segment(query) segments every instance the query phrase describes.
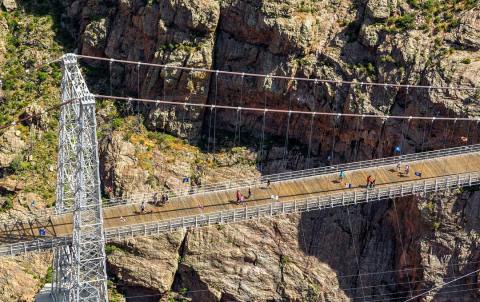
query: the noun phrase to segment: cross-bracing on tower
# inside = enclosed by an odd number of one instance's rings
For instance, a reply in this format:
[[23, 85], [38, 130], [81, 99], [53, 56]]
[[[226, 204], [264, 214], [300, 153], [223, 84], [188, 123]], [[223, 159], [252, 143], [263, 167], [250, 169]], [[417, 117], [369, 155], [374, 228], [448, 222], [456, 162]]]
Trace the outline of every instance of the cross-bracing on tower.
[[76, 56], [72, 54], [68, 54], [63, 57], [63, 75], [61, 89], [61, 98], [63, 103], [69, 103], [61, 107], [57, 180], [56, 213], [63, 213], [67, 208], [74, 207], [74, 221], [72, 247], [57, 247], [54, 256], [54, 265], [55, 275], [53, 295], [56, 301], [81, 301], [90, 302], [107, 301], [106, 270], [106, 260], [104, 246], [105, 241], [103, 229], [103, 222], [100, 189], [98, 146], [96, 134], [95, 99], [89, 91], [78, 66]]

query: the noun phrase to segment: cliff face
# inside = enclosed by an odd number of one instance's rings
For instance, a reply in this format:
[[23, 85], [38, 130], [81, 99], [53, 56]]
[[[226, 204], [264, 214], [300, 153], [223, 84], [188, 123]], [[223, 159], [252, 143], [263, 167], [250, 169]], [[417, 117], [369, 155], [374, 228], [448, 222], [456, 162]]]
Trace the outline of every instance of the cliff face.
[[[77, 0], [69, 4], [68, 19], [73, 20], [72, 31], [79, 40], [80, 53], [128, 59], [223, 70], [292, 76], [410, 84], [452, 86], [462, 85], [471, 86], [477, 84], [480, 65], [478, 58], [479, 11], [476, 1], [461, 1], [457, 4], [438, 2], [427, 4], [380, 1], [205, 1], [153, 1], [146, 4], [141, 1], [121, 1], [116, 4]], [[404, 89], [300, 82], [203, 73], [141, 67], [139, 74], [136, 66], [114, 65], [112, 73], [114, 93], [160, 99], [165, 97], [178, 101], [206, 102], [237, 106], [261, 107], [265, 104], [273, 108], [400, 115], [427, 115], [478, 116], [478, 93], [466, 91]], [[472, 142], [478, 141], [478, 128], [460, 122], [454, 127], [446, 122], [427, 123], [416, 121], [407, 124], [399, 121], [363, 120], [355, 118], [334, 119], [321, 117], [314, 119], [311, 148], [317, 161], [325, 160], [334, 148], [333, 160], [339, 162], [349, 159], [391, 155], [394, 145], [404, 144], [405, 152], [460, 144], [460, 136], [470, 136]], [[165, 130], [179, 136], [197, 140], [205, 112], [162, 107], [156, 108], [140, 107], [150, 129]], [[310, 117], [267, 114], [266, 135], [283, 142], [288, 126], [290, 140], [307, 144], [309, 139]], [[242, 113], [219, 111], [216, 117], [218, 128], [232, 131], [239, 126], [242, 132], [260, 138], [262, 126], [262, 114]], [[299, 168], [303, 163], [296, 162], [292, 155], [287, 168]], [[358, 155], [354, 154], [353, 145], [358, 145]], [[445, 135], [445, 127], [455, 130]], [[403, 143], [402, 133], [408, 133]], [[271, 153], [270, 160], [278, 155]]]
[[[360, 206], [176, 233], [164, 236], [115, 242], [108, 246], [109, 273], [118, 291], [132, 301], [166, 301], [170, 299], [200, 301], [361, 301], [402, 299], [478, 268], [479, 257], [480, 197], [477, 190], [435, 196], [406, 198]], [[477, 1], [436, 2], [375, 0], [363, 1], [306, 1], [120, 0], [116, 1], [64, 0], [61, 26], [69, 30], [79, 52], [84, 54], [185, 66], [291, 76], [428, 85], [476, 86], [480, 76], [480, 9]], [[478, 125], [458, 122], [405, 122], [347, 118], [338, 119], [306, 117], [266, 114], [265, 143], [260, 143], [263, 123], [261, 115], [223, 111], [213, 112], [173, 106], [151, 106], [133, 103], [125, 107], [116, 107], [105, 101], [98, 109], [102, 182], [105, 193], [117, 196], [167, 187], [181, 186], [179, 179], [187, 174], [196, 183], [217, 181], [237, 177], [258, 175], [260, 166], [264, 173], [328, 163], [328, 155], [336, 163], [391, 155], [394, 146], [403, 145], [404, 153], [461, 145], [460, 136], [467, 136], [470, 144], [479, 142]], [[300, 82], [220, 75], [114, 64], [110, 67], [88, 62], [93, 72], [87, 73], [91, 89], [101, 93], [204, 103], [306, 110], [406, 115], [480, 116], [479, 95], [469, 91], [404, 89]], [[34, 276], [45, 274], [46, 267], [32, 273], [21, 259], [0, 262], [0, 270], [10, 276], [0, 280], [0, 293], [5, 301], [30, 301], [34, 290], [14, 291], [15, 283], [29, 284], [30, 289], [40, 288], [42, 281]], [[424, 301], [478, 301], [480, 294], [477, 273], [428, 296]], [[15, 131], [0, 134], [0, 173], [26, 148], [25, 137]], [[14, 195], [24, 190], [16, 187], [15, 175], [0, 176], [0, 189]], [[1, 28], [13, 30], [2, 14], [0, 18], [0, 65], [7, 38]], [[216, 119], [217, 153], [212, 155], [212, 117]], [[312, 129], [312, 161], [306, 161], [310, 125]], [[46, 50], [37, 50], [31, 54], [22, 52], [22, 62], [41, 55]], [[22, 210], [26, 201], [14, 197], [14, 210]], [[17, 3], [3, 0], [3, 7], [14, 12]], [[32, 14], [23, 1], [18, 1], [20, 9]], [[286, 151], [284, 141], [288, 123], [289, 142]], [[187, 139], [190, 145], [163, 132]], [[5, 99], [0, 88], [0, 100], [12, 98], [8, 91]], [[41, 200], [48, 197], [35, 196], [24, 200]], [[21, 36], [20, 45], [27, 44], [27, 37]]]

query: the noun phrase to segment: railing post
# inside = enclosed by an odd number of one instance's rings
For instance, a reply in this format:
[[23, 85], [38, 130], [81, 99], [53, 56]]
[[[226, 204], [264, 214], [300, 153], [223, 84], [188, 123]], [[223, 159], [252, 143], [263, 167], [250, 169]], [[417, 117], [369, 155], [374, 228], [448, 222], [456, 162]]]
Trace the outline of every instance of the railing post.
[[285, 214], [285, 203], [282, 203], [282, 214]]
[[404, 191], [403, 184], [401, 184], [401, 191], [400, 196], [404, 197], [402, 196], [404, 196]]
[[342, 205], [345, 205], [345, 193], [342, 193]]
[[469, 178], [468, 183], [470, 187], [472, 184], [472, 176], [473, 175], [469, 174]]
[[220, 212], [220, 223], [223, 224], [223, 212]]
[[257, 219], [261, 218], [260, 217], [260, 207], [257, 207]]
[[270, 215], [273, 216], [273, 203], [270, 203]]
[[[196, 229], [198, 226], [198, 220], [196, 215], [195, 217], [195, 225]], [[235, 215], [234, 217], [234, 222], [235, 220]]]
[[247, 206], [245, 206], [245, 220], [249, 219], [248, 218], [248, 215]]
[[294, 200], [294, 212], [297, 212], [297, 202], [298, 201]]
[[427, 189], [427, 183], [425, 179], [424, 182], [424, 191], [423, 189], [424, 195], [426, 195]]
[[369, 191], [367, 187], [366, 194], [366, 202], [368, 202], [369, 198]]
[[184, 217], [182, 217], [182, 228], [185, 229], [185, 224]]
[[460, 175], [458, 175], [457, 178], [457, 187], [461, 186], [460, 185]]
[[331, 194], [329, 197], [329, 202], [332, 209], [333, 207], [333, 199]]
[[168, 221], [169, 232], [172, 232], [172, 229], [171, 220]]
[[358, 203], [357, 202], [357, 194], [356, 193], [358, 192], [354, 191], [354, 204]]
[[438, 181], [436, 178], [435, 181], [434, 191], [437, 192], [438, 188]]

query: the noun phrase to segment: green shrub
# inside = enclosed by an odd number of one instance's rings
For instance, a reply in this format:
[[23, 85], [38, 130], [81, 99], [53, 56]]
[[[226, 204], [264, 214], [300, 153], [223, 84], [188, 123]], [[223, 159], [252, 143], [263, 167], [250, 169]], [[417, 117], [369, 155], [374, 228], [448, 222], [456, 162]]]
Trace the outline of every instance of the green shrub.
[[112, 128], [115, 130], [120, 129], [124, 124], [124, 120], [122, 118], [118, 117], [112, 120]]
[[400, 29], [407, 30], [416, 28], [415, 27], [415, 15], [409, 13], [401, 16], [396, 19], [394, 23], [397, 28]]
[[395, 63], [395, 59], [390, 55], [384, 55], [380, 57], [380, 61], [383, 63]]
[[49, 76], [48, 73], [40, 71], [39, 73], [38, 71], [37, 78], [40, 81], [38, 82], [43, 82], [47, 80], [48, 76]]
[[112, 244], [106, 244], [105, 247], [105, 251], [106, 255], [109, 255], [115, 252], [116, 251], [123, 251], [120, 248]]
[[466, 58], [464, 59], [463, 60], [462, 58], [461, 63], [466, 64], [470, 64], [471, 63], [471, 59], [470, 58]]

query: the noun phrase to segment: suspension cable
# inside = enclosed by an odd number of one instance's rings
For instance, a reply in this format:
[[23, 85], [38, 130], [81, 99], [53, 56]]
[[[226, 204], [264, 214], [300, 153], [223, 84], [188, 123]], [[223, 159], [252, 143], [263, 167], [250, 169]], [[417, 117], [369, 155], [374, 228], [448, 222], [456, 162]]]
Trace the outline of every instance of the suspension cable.
[[[419, 120], [446, 120], [451, 121], [455, 120], [462, 121], [480, 121], [480, 117], [473, 118], [461, 117], [454, 118], [450, 117], [435, 117], [415, 116], [383, 115], [366, 114], [344, 113], [309, 111], [278, 109], [268, 109], [269, 112], [276, 113], [284, 113], [313, 115], [311, 114], [326, 116], [349, 117], [358, 117], [382, 119]], [[195, 103], [166, 101], [151, 99], [139, 99], [131, 98], [129, 99], [149, 103], [158, 103], [163, 104], [183, 106], [183, 105], [197, 107], [215, 107], [219, 109], [223, 109], [236, 110], [238, 107], [222, 105], [218, 105]], [[116, 96], [109, 96], [94, 94], [95, 98], [103, 99], [128, 100], [129, 98]], [[242, 107], [242, 110], [247, 111], [255, 111], [260, 112], [264, 111], [264, 108], [252, 107]]]
[[289, 134], [290, 120], [291, 116], [291, 112], [289, 112], [287, 120], [286, 134], [285, 139], [284, 151], [283, 160], [284, 169], [286, 170], [288, 162], [288, 152]]
[[[310, 125], [310, 129], [308, 142], [307, 157], [307, 161], [306, 165], [305, 165], [307, 169], [310, 168], [311, 162], [312, 141], [313, 129], [313, 125], [315, 116], [314, 112], [311, 116]], [[313, 106], [312, 111], [315, 112], [318, 95], [318, 87], [317, 85], [318, 81], [314, 81], [314, 95]]]
[[[317, 81], [321, 83], [340, 84], [367, 86], [393, 87], [400, 88], [426, 89], [445, 90], [458, 90], [475, 91], [480, 90], [480, 87], [454, 86], [444, 86], [422, 85], [412, 85], [388, 83], [368, 82], [358, 82], [354, 80], [350, 81], [340, 80], [308, 78], [274, 75], [268, 75], [270, 78], [279, 79], [301, 81], [311, 81], [309, 82]], [[82, 59], [87, 59], [105, 61], [112, 60], [115, 62], [127, 64], [140, 64], [145, 66], [158, 67], [162, 68], [165, 67], [183, 70], [192, 70], [210, 73], [217, 73], [232, 75], [241, 75], [253, 77], [266, 77], [266, 74], [246, 73], [230, 71], [210, 70], [212, 69], [190, 67], [167, 65], [169, 64], [163, 64], [149, 63], [134, 61], [100, 57], [76, 54], [76, 57]]]
[[358, 271], [359, 272], [358, 276], [362, 294], [363, 301], [365, 302], [365, 294], [364, 287], [361, 275], [360, 274], [360, 263], [358, 255], [357, 250], [355, 243], [353, 230], [350, 215], [349, 208], [348, 206], [344, 207], [346, 208], [347, 215], [350, 231], [352, 239], [352, 247], [353, 249], [356, 262]]
[[260, 168], [260, 172], [263, 172], [264, 158], [265, 157], [264, 150], [265, 133], [266, 119], [266, 114], [267, 110], [265, 109], [263, 113], [263, 119], [262, 130], [261, 141], [260, 156], [261, 154], [260, 161], [261, 161]]
[[215, 73], [215, 86], [214, 107], [214, 119], [213, 138], [213, 152], [215, 155], [216, 149], [216, 129], [217, 111], [217, 104], [218, 86], [218, 73]]
[[307, 161], [306, 168], [309, 169], [311, 164], [311, 158], [312, 140], [313, 130], [313, 126], [315, 115], [316, 114], [312, 114], [311, 116], [310, 125], [309, 137], [308, 142]]
[[446, 285], [450, 284], [464, 278], [477, 273], [478, 272], [480, 272], [480, 268], [476, 270], [466, 274], [447, 282], [445, 282], [428, 290], [423, 292], [404, 301], [405, 302], [411, 301], [415, 299], [423, 296], [427, 294], [432, 291], [439, 289], [445, 286]]
[[[397, 227], [398, 232], [399, 236], [400, 244], [402, 252], [405, 256], [406, 257], [407, 255], [403, 240], [401, 231], [400, 226], [399, 217], [396, 204], [396, 197], [394, 197], [393, 200], [393, 204], [396, 217]], [[409, 290], [409, 295], [411, 298], [413, 290], [410, 283], [411, 281], [408, 272], [405, 274], [407, 278]], [[399, 257], [401, 262], [402, 257]]]
[[[141, 65], [139, 64], [137, 64], [137, 95], [138, 99], [141, 99], [140, 84], [140, 69]], [[138, 102], [137, 100], [137, 132], [140, 133], [141, 120], [140, 113], [140, 104], [143, 102]]]

